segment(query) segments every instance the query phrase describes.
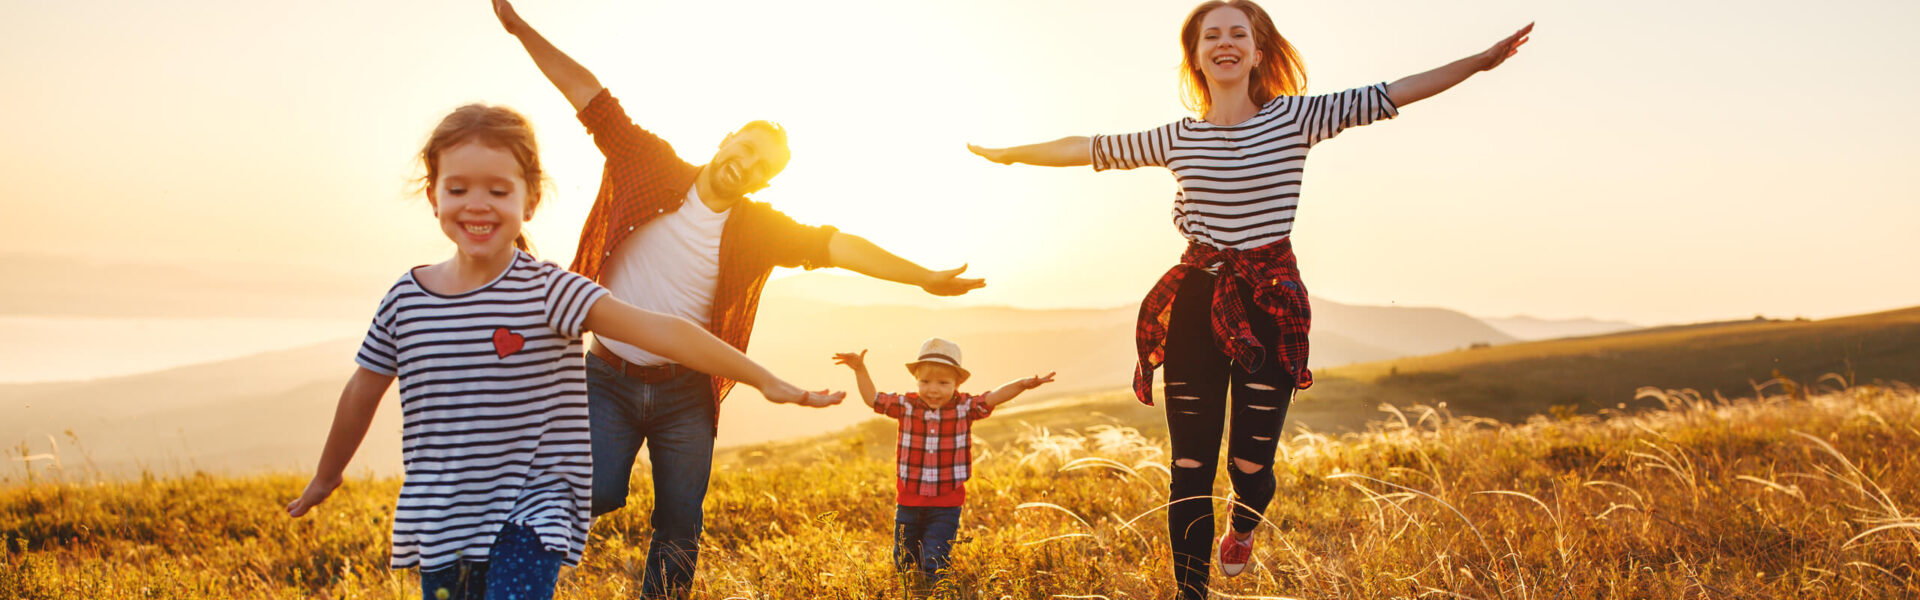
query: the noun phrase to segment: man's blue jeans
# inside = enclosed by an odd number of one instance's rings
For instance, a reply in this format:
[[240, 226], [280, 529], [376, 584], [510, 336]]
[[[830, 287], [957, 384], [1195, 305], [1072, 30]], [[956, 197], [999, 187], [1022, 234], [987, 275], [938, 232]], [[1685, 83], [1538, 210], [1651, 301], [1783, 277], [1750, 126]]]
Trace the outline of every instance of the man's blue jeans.
[[716, 408], [708, 375], [688, 370], [665, 382], [651, 384], [626, 376], [600, 358], [591, 354], [586, 357], [593, 460], [592, 511], [595, 517], [626, 506], [632, 468], [641, 447], [648, 444], [655, 498], [651, 519], [652, 537], [643, 577], [642, 595], [646, 598], [684, 598], [697, 566], [699, 538], [703, 527], [703, 503], [709, 482], [714, 444]]

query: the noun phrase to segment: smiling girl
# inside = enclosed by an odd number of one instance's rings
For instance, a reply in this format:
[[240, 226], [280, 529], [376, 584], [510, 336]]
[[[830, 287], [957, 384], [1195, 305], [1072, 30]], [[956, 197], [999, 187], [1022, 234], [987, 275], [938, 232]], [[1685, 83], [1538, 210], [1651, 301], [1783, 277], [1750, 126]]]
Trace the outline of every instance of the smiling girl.
[[359, 366], [344, 390], [314, 479], [286, 511], [298, 518], [323, 501], [341, 484], [343, 472], [365, 435], [381, 397], [398, 377], [405, 477], [393, 521], [392, 568], [419, 567], [423, 598], [551, 598], [561, 565], [578, 563], [588, 528], [592, 469], [582, 340], [588, 330], [757, 387], [769, 400], [823, 406], [840, 402], [845, 393], [808, 392], [787, 383], [689, 321], [642, 310], [608, 297], [598, 284], [530, 255], [521, 228], [539, 206], [543, 176], [531, 127], [519, 113], [500, 107], [468, 104], [443, 119], [420, 154], [426, 173], [422, 184], [443, 233], [456, 245], [451, 259], [408, 270], [384, 297], [356, 359]]
[[1182, 78], [1189, 106], [1199, 115], [1133, 134], [1071, 138], [1011, 148], [968, 148], [994, 162], [1058, 166], [1091, 165], [1097, 170], [1159, 166], [1172, 170], [1179, 187], [1173, 206], [1173, 223], [1190, 244], [1142, 303], [1136, 335], [1138, 358], [1134, 387], [1140, 401], [1151, 404], [1153, 372], [1164, 363], [1172, 454], [1169, 523], [1176, 586], [1182, 599], [1206, 596], [1214, 521], [1211, 497], [1223, 430], [1230, 424], [1230, 477], [1235, 494], [1230, 533], [1217, 539], [1222, 573], [1236, 576], [1252, 559], [1252, 533], [1276, 492], [1272, 465], [1285, 416], [1295, 391], [1313, 383], [1307, 366], [1309, 302], [1289, 243], [1309, 148], [1347, 129], [1396, 116], [1400, 108], [1450, 88], [1475, 73], [1497, 67], [1527, 41], [1531, 24], [1481, 53], [1395, 81], [1323, 95], [1305, 96], [1306, 75], [1298, 54], [1262, 8], [1249, 0], [1214, 0], [1195, 7], [1181, 27]]

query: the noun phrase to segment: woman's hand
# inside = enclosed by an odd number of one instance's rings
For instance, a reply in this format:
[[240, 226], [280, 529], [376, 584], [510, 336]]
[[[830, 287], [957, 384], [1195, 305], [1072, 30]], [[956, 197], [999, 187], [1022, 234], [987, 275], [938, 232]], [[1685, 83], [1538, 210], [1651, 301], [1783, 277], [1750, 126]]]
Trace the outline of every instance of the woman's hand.
[[967, 144], [968, 150], [990, 161], [1005, 165], [1010, 165], [1014, 162], [1008, 155], [1007, 149], [1003, 148], [988, 148], [973, 144]]
[[330, 495], [342, 482], [338, 479], [326, 480], [316, 476], [304, 490], [301, 496], [287, 505], [286, 509], [289, 516], [295, 518], [301, 517], [314, 507], [325, 501]]
[[1534, 23], [1530, 23], [1507, 38], [1499, 42], [1478, 56], [1481, 63], [1479, 70], [1484, 71], [1493, 69], [1517, 53], [1518, 48], [1528, 42], [1530, 34], [1534, 27]]

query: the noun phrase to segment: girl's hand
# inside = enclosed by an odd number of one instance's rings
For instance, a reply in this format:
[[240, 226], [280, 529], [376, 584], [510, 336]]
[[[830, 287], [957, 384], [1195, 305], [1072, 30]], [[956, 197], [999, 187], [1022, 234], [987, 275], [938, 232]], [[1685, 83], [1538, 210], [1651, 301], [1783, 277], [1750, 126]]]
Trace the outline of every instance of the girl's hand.
[[833, 360], [835, 364], [845, 365], [857, 372], [865, 370], [864, 360], [867, 350], [863, 349], [858, 354], [850, 353], [836, 353]]
[[1497, 43], [1479, 56], [1482, 64], [1480, 70], [1484, 71], [1493, 69], [1501, 64], [1508, 58], [1516, 54], [1519, 47], [1528, 42], [1530, 34], [1534, 27], [1534, 23], [1530, 23], [1507, 38]]
[[845, 398], [845, 392], [833, 392], [829, 390], [807, 391], [784, 381], [780, 381], [760, 391], [769, 400], [775, 403], [790, 404], [812, 407], [825, 407], [840, 403]]
[[287, 505], [286, 509], [289, 516], [295, 518], [301, 517], [314, 507], [325, 501], [330, 495], [341, 483], [339, 479], [325, 480], [316, 476], [308, 485], [300, 497]]
[[966, 148], [973, 153], [993, 162], [1005, 165], [1010, 165], [1014, 163], [1007, 156], [1006, 148], [988, 148], [969, 143]]
[[492, 0], [493, 9], [501, 23], [508, 33], [517, 36], [527, 29], [527, 23], [519, 17], [508, 0]]
[[1044, 384], [1053, 382], [1056, 372], [1050, 372], [1043, 377], [1039, 376], [1030, 377], [1020, 380], [1020, 384], [1024, 390], [1030, 390], [1038, 387]]

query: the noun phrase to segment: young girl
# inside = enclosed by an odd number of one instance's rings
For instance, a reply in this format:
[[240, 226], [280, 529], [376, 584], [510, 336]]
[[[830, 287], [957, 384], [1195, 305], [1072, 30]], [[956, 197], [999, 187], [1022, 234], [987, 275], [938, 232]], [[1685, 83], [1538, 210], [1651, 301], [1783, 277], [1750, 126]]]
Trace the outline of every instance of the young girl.
[[757, 387], [772, 401], [822, 406], [838, 403], [845, 393], [809, 393], [778, 378], [691, 322], [638, 309], [613, 299], [598, 284], [529, 255], [521, 228], [539, 205], [542, 175], [532, 130], [523, 116], [504, 108], [468, 104], [441, 121], [420, 155], [426, 170], [423, 185], [443, 233], [456, 244], [455, 255], [442, 263], [409, 269], [384, 297], [355, 362], [360, 365], [344, 390], [314, 479], [286, 511], [297, 518], [330, 496], [364, 436], [380, 399], [397, 376], [400, 382], [405, 479], [394, 518], [392, 568], [419, 567], [424, 598], [551, 598], [560, 566], [578, 563], [588, 530], [591, 463], [582, 335], [590, 330]]
[[[1271, 467], [1279, 434], [1294, 391], [1312, 385], [1307, 365], [1308, 300], [1289, 243], [1308, 149], [1350, 127], [1396, 116], [1398, 108], [1446, 90], [1474, 73], [1497, 67], [1527, 41], [1531, 24], [1479, 54], [1396, 81], [1326, 95], [1304, 96], [1305, 72], [1297, 54], [1262, 8], [1247, 0], [1215, 0], [1197, 6], [1182, 25], [1183, 81], [1189, 107], [1201, 114], [1136, 134], [1072, 138], [1012, 148], [968, 148], [993, 162], [1057, 166], [1091, 165], [1097, 170], [1161, 166], [1173, 171], [1180, 189], [1174, 201], [1174, 224], [1190, 242], [1180, 261], [1163, 276], [1142, 304], [1137, 335], [1139, 358], [1134, 385], [1137, 398], [1151, 405], [1152, 372], [1164, 362], [1169, 403], [1166, 409], [1173, 455], [1169, 524], [1176, 584], [1183, 598], [1205, 597], [1214, 524], [1210, 499], [1223, 428], [1231, 420], [1230, 475], [1235, 495], [1231, 532], [1217, 540], [1221, 569], [1228, 576], [1239, 574], [1251, 557], [1252, 532], [1276, 491]], [[1230, 411], [1225, 399], [1230, 383], [1235, 401]]]

